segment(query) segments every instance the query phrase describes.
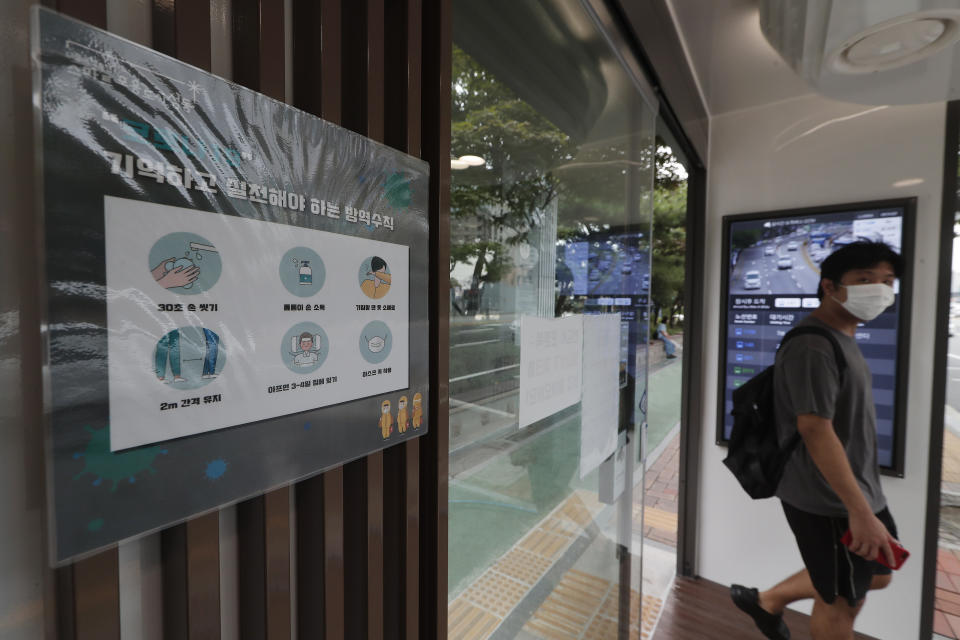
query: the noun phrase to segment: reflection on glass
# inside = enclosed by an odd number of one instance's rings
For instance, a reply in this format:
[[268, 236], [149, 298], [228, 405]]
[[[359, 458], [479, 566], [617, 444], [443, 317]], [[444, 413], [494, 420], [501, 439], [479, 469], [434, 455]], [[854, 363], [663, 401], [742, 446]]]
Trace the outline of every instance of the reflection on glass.
[[[568, 71], [590, 89], [589, 95], [572, 96], [537, 69], [506, 58], [483, 35], [489, 33], [456, 13], [474, 11], [456, 2], [453, 65], [450, 299], [450, 470], [449, 560], [450, 638], [463, 637], [480, 626], [503, 637], [554, 637], [559, 633], [615, 638], [618, 622], [638, 613], [639, 584], [619, 584], [640, 539], [641, 479], [634, 471], [639, 406], [646, 382], [653, 165], [653, 116], [611, 53], [570, 39], [562, 43], [581, 63]], [[588, 361], [606, 376], [595, 391], [612, 399], [611, 411], [585, 425], [579, 377], [575, 390], [563, 383], [534, 385], [570, 366], [575, 345], [603, 345], [607, 357], [575, 359], [584, 388], [601, 374], [582, 367]], [[547, 398], [559, 407], [527, 427], [518, 420], [525, 407]], [[593, 432], [608, 438], [611, 456], [601, 462], [597, 455]], [[564, 20], [579, 19], [590, 30], [594, 23], [566, 4]], [[581, 316], [605, 313], [605, 324], [582, 323]]]

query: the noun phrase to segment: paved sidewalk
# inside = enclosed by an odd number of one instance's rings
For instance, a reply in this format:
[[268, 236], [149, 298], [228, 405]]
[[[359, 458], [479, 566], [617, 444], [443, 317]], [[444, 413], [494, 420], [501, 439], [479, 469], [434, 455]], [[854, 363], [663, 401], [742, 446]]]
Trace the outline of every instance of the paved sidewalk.
[[[645, 491], [645, 499], [643, 536], [648, 539], [659, 542], [675, 549], [677, 542], [679, 472], [679, 431], [670, 441], [656, 460], [651, 461], [646, 473], [644, 485]], [[635, 492], [634, 523], [639, 527], [639, 487]]]
[[[938, 551], [934, 621], [934, 632], [944, 638], [953, 640], [960, 639], [960, 549], [955, 543], [955, 537], [946, 531], [946, 526], [941, 523], [941, 539]], [[941, 491], [943, 495], [960, 497], [960, 438], [949, 427], [944, 432], [944, 444], [942, 464]], [[948, 423], [952, 417], [948, 414]], [[955, 499], [952, 504], [959, 504]]]

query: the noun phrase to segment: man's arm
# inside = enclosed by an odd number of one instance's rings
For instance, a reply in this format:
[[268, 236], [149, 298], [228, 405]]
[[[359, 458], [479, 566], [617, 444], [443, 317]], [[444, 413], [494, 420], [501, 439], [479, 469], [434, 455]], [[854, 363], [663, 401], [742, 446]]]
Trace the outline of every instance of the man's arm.
[[832, 420], [811, 414], [804, 414], [797, 417], [798, 430], [812, 459], [823, 476], [847, 508], [852, 538], [850, 549], [866, 559], [873, 560], [881, 550], [892, 565], [894, 560], [890, 544], [892, 538], [884, 525], [873, 513], [871, 508], [854, 476], [845, 451], [834, 429]]

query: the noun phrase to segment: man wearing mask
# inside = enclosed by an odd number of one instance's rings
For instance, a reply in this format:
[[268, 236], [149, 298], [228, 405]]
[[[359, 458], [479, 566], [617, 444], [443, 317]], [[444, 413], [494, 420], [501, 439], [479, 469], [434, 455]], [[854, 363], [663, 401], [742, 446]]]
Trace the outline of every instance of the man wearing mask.
[[[858, 324], [872, 321], [895, 301], [894, 285], [904, 269], [901, 257], [883, 243], [857, 242], [837, 250], [821, 264], [820, 306], [796, 326], [816, 326], [829, 330], [841, 347], [847, 365], [841, 376], [832, 344], [823, 335], [805, 334], [791, 339], [777, 354], [774, 373], [776, 423], [781, 447], [798, 431], [803, 439], [788, 461], [777, 493], [806, 568], [764, 592], [733, 584], [730, 594], [736, 605], [750, 616], [768, 639], [786, 640], [791, 636], [782, 618], [783, 609], [793, 601], [814, 598], [810, 632], [814, 640], [851, 640], [854, 622], [869, 589], [885, 588], [891, 580], [890, 570], [873, 561], [881, 552], [892, 564], [891, 542], [896, 542], [896, 529], [881, 488], [877, 458], [875, 405], [873, 401], [871, 373], [854, 337]], [[848, 547], [839, 541], [849, 527], [853, 539]]]

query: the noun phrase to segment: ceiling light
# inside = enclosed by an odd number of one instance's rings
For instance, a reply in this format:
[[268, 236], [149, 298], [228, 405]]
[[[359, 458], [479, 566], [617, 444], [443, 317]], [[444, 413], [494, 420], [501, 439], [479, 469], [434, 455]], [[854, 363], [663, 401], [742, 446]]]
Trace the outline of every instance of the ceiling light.
[[459, 159], [452, 158], [450, 161], [451, 169], [456, 170], [461, 170], [469, 168], [470, 164]]
[[907, 179], [902, 179], [891, 184], [895, 188], [899, 188], [913, 186], [921, 184], [926, 181], [922, 178], [911, 178]]
[[830, 57], [833, 68], [838, 72], [850, 74], [870, 73], [898, 68], [929, 57], [960, 40], [960, 13], [955, 10], [935, 10], [908, 14], [873, 26], [845, 40]]
[[469, 166], [478, 166], [485, 165], [486, 161], [482, 157], [474, 155], [464, 155], [459, 157], [459, 161], [466, 163]]

